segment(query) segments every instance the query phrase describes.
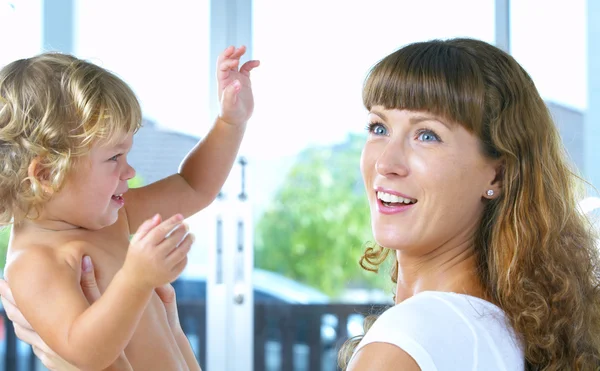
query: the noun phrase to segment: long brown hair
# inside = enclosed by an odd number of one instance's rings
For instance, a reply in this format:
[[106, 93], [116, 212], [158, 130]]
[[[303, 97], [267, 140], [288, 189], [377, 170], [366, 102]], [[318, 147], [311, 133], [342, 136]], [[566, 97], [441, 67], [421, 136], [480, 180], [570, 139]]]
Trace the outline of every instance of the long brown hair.
[[[597, 370], [600, 364], [600, 267], [593, 225], [578, 209], [577, 202], [583, 195], [583, 184], [570, 163], [548, 109], [528, 74], [510, 55], [483, 41], [462, 38], [414, 43], [398, 50], [378, 62], [371, 70], [365, 81], [363, 99], [366, 109], [378, 104], [388, 109], [402, 109], [431, 112], [460, 124], [479, 137], [484, 155], [501, 159], [503, 166], [501, 196], [487, 203], [474, 240], [474, 248], [478, 258], [478, 274], [488, 297], [504, 311], [508, 322], [522, 342], [528, 370]], [[389, 250], [382, 247], [368, 247], [361, 259], [362, 268], [374, 271], [389, 254]], [[359, 339], [350, 339], [340, 351], [340, 364], [344, 369]], [[396, 283], [397, 261], [392, 272], [392, 280]]]

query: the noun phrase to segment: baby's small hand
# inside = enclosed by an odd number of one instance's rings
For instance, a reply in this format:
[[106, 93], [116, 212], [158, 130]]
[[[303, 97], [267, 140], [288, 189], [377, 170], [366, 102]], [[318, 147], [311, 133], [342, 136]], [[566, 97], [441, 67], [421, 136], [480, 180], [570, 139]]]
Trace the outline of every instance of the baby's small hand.
[[238, 48], [231, 46], [224, 50], [218, 59], [217, 65], [218, 94], [220, 102], [220, 119], [230, 124], [237, 125], [242, 125], [246, 123], [252, 114], [254, 105], [253, 97], [250, 80], [250, 71], [259, 65], [259, 61], [252, 60], [245, 63], [238, 69], [240, 58], [246, 51], [245, 45]]
[[183, 217], [178, 214], [161, 223], [158, 215], [142, 224], [131, 240], [123, 268], [123, 270], [137, 282], [145, 287], [152, 289], [174, 281], [184, 269], [187, 263], [187, 255], [193, 242], [193, 235], [189, 233], [187, 225], [183, 223]]

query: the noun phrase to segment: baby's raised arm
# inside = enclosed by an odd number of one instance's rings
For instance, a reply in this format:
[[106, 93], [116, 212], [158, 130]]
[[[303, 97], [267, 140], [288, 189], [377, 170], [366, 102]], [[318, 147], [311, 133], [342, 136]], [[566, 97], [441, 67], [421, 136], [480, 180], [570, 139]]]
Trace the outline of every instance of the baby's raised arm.
[[55, 251], [45, 247], [32, 247], [17, 255], [5, 273], [12, 290], [15, 302], [25, 317], [48, 346], [67, 361], [82, 369], [104, 369], [113, 363], [123, 351], [130, 340], [145, 308], [155, 288], [174, 280], [184, 268], [187, 261], [187, 255], [193, 239], [181, 222], [183, 216], [177, 215], [161, 223], [159, 216], [144, 223], [132, 239], [123, 268], [119, 270], [101, 298], [90, 306], [80, 287], [80, 262], [57, 255]]
[[211, 129], [207, 134], [190, 152], [182, 162], [178, 173], [159, 181], [144, 187], [133, 189], [123, 195], [130, 230], [135, 230], [141, 222], [156, 212], [167, 215], [181, 212], [186, 218], [201, 210], [213, 202], [227, 179], [237, 155], [246, 127], [247, 122], [251, 116], [254, 108], [254, 101], [251, 86], [250, 71], [259, 65], [259, 61], [251, 60], [240, 66], [240, 59], [247, 50], [244, 46], [237, 48], [230, 46], [219, 57], [217, 63], [217, 75], [220, 112]]

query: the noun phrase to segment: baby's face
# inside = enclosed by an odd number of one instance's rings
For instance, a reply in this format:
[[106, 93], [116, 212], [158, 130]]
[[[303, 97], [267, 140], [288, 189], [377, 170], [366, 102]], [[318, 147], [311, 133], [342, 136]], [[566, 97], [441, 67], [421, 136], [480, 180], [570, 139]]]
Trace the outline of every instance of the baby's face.
[[103, 228], [116, 222], [119, 209], [124, 206], [123, 194], [129, 189], [127, 181], [135, 176], [135, 170], [127, 163], [127, 155], [133, 144], [133, 134], [128, 134], [114, 144], [100, 142], [93, 145], [87, 154], [77, 159], [64, 184], [60, 191], [53, 196], [51, 201], [47, 206], [46, 211], [55, 217], [76, 226], [94, 230]]

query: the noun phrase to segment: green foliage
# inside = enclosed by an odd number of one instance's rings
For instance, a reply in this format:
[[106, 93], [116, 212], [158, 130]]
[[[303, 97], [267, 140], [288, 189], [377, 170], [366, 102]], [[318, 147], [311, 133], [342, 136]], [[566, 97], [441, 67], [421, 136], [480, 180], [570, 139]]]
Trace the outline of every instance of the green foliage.
[[358, 263], [366, 243], [372, 241], [369, 209], [359, 168], [360, 155], [365, 140], [364, 136], [351, 135], [344, 144], [331, 148], [310, 148], [301, 153], [274, 199], [258, 222], [255, 232], [255, 260], [257, 267], [278, 272], [296, 280], [317, 288], [332, 296], [338, 295], [344, 288], [350, 286], [371, 287], [383, 279], [389, 281], [388, 274], [377, 275], [363, 270]]
[[10, 237], [10, 227], [3, 227], [5, 228], [0, 229], [0, 270], [4, 270], [5, 265], [6, 261], [6, 255], [8, 246], [8, 242]]
[[128, 181], [128, 184], [129, 188], [137, 188], [141, 187], [145, 185], [142, 177], [137, 174], [133, 177], [133, 178]]

